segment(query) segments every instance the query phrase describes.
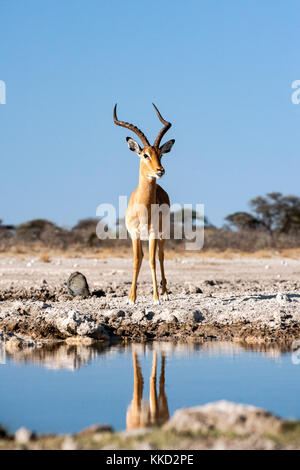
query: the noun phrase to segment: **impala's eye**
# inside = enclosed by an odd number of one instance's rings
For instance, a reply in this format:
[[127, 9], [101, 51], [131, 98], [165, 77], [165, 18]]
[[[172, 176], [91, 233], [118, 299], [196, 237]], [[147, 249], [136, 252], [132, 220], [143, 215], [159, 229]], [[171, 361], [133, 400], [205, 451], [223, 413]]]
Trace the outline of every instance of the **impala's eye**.
[[150, 156], [146, 154], [144, 154], [144, 158], [146, 159], [150, 158]]

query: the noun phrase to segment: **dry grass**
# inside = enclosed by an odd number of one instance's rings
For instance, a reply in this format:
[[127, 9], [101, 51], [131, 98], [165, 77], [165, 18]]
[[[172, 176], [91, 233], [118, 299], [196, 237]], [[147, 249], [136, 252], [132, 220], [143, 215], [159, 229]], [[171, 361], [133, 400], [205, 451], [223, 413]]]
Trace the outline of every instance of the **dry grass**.
[[[82, 247], [77, 245], [71, 246], [66, 250], [55, 248], [45, 251], [45, 246], [36, 244], [28, 246], [14, 246], [0, 253], [0, 257], [4, 257], [11, 256], [21, 260], [25, 257], [39, 257], [40, 261], [46, 263], [50, 262], [52, 258], [62, 257], [63, 258], [76, 258], [99, 259], [112, 257], [119, 258], [132, 258], [132, 252], [131, 246], [121, 246], [101, 248], [96, 248]], [[252, 258], [266, 259], [275, 258], [279, 258], [300, 259], [300, 248], [292, 248], [278, 249], [270, 248], [262, 249], [251, 252], [235, 250], [229, 248], [223, 251], [215, 249], [210, 249], [198, 251], [185, 251], [182, 246], [176, 248], [166, 246], [165, 255], [166, 259], [183, 258], [208, 258], [225, 259]], [[146, 241], [143, 245], [146, 260], [148, 256], [148, 249]]]
[[[300, 449], [300, 426], [298, 421], [284, 424], [278, 431], [272, 431], [263, 434], [255, 433], [256, 441], [253, 447], [253, 442], [249, 442], [249, 434], [237, 434], [235, 430], [221, 431], [215, 429], [204, 432], [195, 432], [189, 431], [181, 432], [173, 429], [167, 430], [163, 428], [150, 428], [142, 434], [135, 436], [128, 435], [116, 432], [91, 433], [72, 435], [71, 440], [76, 449], [116, 449], [116, 450], [149, 448], [166, 450], [167, 449], [213, 449], [220, 439], [224, 442], [225, 448], [238, 449], [250, 449], [254, 448], [259, 449], [264, 448], [267, 444], [267, 448]], [[31, 441], [25, 445], [21, 445], [15, 442], [12, 438], [0, 439], [0, 450], [18, 449], [41, 450], [51, 450], [64, 448], [64, 444], [67, 437], [66, 435], [45, 435], [43, 436], [38, 436], [36, 440]]]
[[39, 261], [44, 263], [48, 263], [52, 260], [51, 259], [48, 253], [42, 253], [40, 257], [39, 256]]

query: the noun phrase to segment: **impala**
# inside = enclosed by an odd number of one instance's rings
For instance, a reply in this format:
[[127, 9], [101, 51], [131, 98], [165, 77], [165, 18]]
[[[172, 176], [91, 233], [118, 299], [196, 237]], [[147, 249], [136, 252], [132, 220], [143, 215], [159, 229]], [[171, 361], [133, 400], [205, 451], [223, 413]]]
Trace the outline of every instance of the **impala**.
[[168, 141], [160, 146], [162, 138], [171, 126], [171, 123], [164, 120], [156, 106], [153, 104], [158, 117], [164, 126], [159, 132], [152, 147], [148, 140], [141, 130], [132, 124], [118, 120], [116, 111], [118, 106], [115, 104], [113, 116], [115, 124], [131, 130], [139, 137], [143, 145], [143, 149], [131, 136], [126, 138], [128, 146], [130, 150], [136, 152], [140, 159], [139, 180], [138, 186], [131, 195], [126, 212], [125, 219], [127, 229], [132, 239], [134, 261], [133, 268], [133, 277], [132, 284], [129, 296], [129, 303], [135, 303], [136, 299], [136, 285], [143, 258], [143, 252], [141, 240], [146, 232], [149, 239], [149, 261], [152, 274], [153, 288], [153, 297], [154, 303], [159, 303], [156, 274], [156, 266], [155, 261], [157, 244], [158, 242], [158, 253], [161, 271], [161, 279], [163, 299], [168, 299], [167, 288], [167, 283], [164, 271], [164, 247], [165, 239], [163, 238], [162, 227], [163, 222], [161, 211], [159, 214], [159, 229], [157, 232], [157, 225], [154, 220], [152, 208], [170, 207], [170, 202], [168, 194], [157, 184], [156, 180], [164, 175], [165, 171], [161, 163], [162, 156], [170, 151], [175, 141], [174, 139]]
[[137, 354], [134, 350], [133, 353], [134, 385], [133, 395], [131, 403], [128, 407], [126, 417], [126, 428], [127, 430], [156, 425], [161, 425], [166, 422], [169, 418], [168, 400], [165, 391], [165, 353], [161, 352], [161, 368], [159, 380], [159, 392], [157, 395], [157, 353], [155, 349], [153, 352], [152, 367], [150, 381], [149, 400], [143, 400], [143, 389], [144, 381]]

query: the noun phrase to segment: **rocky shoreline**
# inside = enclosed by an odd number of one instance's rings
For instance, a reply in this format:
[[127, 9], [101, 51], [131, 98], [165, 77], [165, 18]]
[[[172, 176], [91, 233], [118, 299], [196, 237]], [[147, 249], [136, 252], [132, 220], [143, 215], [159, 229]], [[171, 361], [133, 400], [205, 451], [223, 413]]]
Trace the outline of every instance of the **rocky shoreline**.
[[50, 449], [72, 450], [87, 449], [111, 450], [124, 449], [146, 450], [159, 449], [200, 449], [207, 450], [252, 449], [277, 450], [282, 449], [291, 450], [300, 448], [300, 423], [282, 419], [267, 411], [253, 406], [238, 404], [222, 400], [201, 406], [177, 410], [171, 418], [161, 427], [139, 428], [128, 431], [114, 432], [110, 426], [94, 425], [75, 434], [61, 435], [37, 435], [33, 431], [21, 428], [11, 435], [0, 427], [0, 449], [29, 449], [33, 450]]
[[[52, 341], [81, 342], [88, 344], [97, 341], [150, 341], [154, 340], [173, 341], [203, 341], [209, 339], [244, 342], [250, 344], [270, 343], [275, 342], [287, 347], [300, 336], [300, 261], [273, 259], [267, 261], [254, 259], [201, 261], [193, 259], [168, 261], [169, 277], [169, 300], [158, 305], [153, 305], [151, 297], [151, 283], [147, 269], [142, 272], [138, 290], [137, 303], [133, 306], [127, 304], [127, 295], [130, 284], [131, 260], [125, 259], [96, 260], [90, 259], [55, 259], [50, 264], [33, 260], [29, 262], [12, 259], [0, 259], [0, 339], [9, 349], [40, 345]], [[68, 291], [66, 280], [74, 268], [81, 270], [87, 277], [91, 293], [88, 297], [72, 296]]]

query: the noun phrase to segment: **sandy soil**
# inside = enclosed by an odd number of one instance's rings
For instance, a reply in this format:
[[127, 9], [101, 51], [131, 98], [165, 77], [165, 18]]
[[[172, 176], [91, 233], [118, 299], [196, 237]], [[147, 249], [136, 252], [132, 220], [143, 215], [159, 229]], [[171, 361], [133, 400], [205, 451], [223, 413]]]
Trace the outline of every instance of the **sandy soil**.
[[[300, 337], [300, 259], [275, 258], [271, 259], [241, 258], [230, 259], [208, 258], [176, 258], [165, 261], [170, 301], [161, 301], [160, 306], [152, 303], [152, 284], [148, 262], [144, 260], [139, 279], [137, 303], [133, 306], [127, 305], [127, 295], [130, 287], [132, 271], [132, 260], [124, 258], [89, 259], [85, 258], [52, 258], [49, 264], [27, 257], [22, 260], [13, 257], [7, 258], [1, 257], [0, 262], [0, 336], [17, 347], [21, 346], [21, 339], [29, 342], [45, 339], [60, 339], [88, 341], [116, 338], [140, 340], [157, 339], [184, 340], [196, 340], [208, 338], [245, 341], [249, 343], [277, 341], [290, 342]], [[87, 299], [69, 296], [65, 282], [73, 271], [81, 271], [87, 278], [92, 295]]]

